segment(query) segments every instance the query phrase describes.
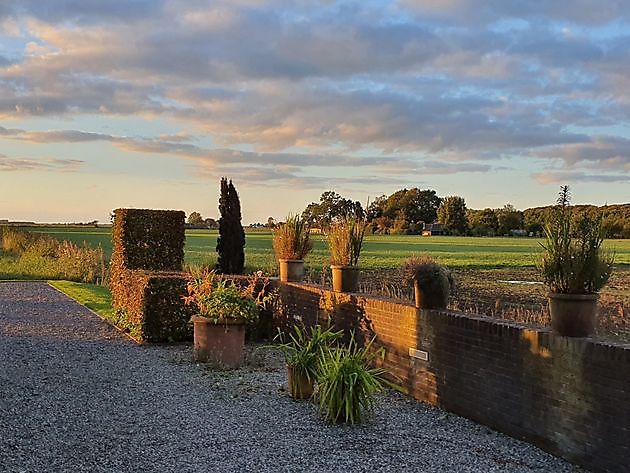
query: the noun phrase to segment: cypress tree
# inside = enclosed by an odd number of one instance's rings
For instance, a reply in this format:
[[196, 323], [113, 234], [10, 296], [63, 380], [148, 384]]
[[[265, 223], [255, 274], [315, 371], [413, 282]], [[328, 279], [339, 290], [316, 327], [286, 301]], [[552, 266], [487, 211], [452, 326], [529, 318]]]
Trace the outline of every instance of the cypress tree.
[[241, 209], [238, 194], [231, 180], [228, 182], [227, 178], [221, 178], [221, 193], [219, 201], [219, 209], [220, 213], [219, 226], [219, 235], [216, 248], [218, 255], [217, 269], [222, 273], [229, 274], [242, 274], [244, 267], [244, 256], [245, 236], [243, 228], [241, 224]]

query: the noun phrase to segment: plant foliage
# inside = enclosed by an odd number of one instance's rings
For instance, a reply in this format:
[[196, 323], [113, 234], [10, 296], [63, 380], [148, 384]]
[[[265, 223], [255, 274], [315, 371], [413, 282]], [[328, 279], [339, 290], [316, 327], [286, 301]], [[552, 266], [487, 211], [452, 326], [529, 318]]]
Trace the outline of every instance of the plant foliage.
[[540, 267], [545, 281], [551, 292], [567, 294], [596, 294], [607, 282], [613, 269], [614, 254], [604, 251], [603, 244], [602, 217], [601, 213], [583, 215], [579, 220], [572, 219], [572, 210], [570, 204], [569, 186], [563, 186], [550, 220], [546, 224], [544, 228], [545, 240], [542, 244], [544, 250], [540, 262]]
[[330, 349], [326, 353], [318, 379], [319, 405], [323, 416], [329, 423], [345, 423], [354, 424], [362, 422], [373, 410], [374, 394], [383, 389], [385, 369], [369, 366], [378, 357], [384, 357], [384, 349], [372, 350], [373, 340], [363, 347], [359, 347], [353, 337], [347, 347], [338, 347]]
[[342, 266], [357, 266], [363, 243], [366, 227], [366, 223], [364, 219], [351, 218], [349, 219], [343, 219], [335, 221], [330, 227], [328, 233], [328, 243], [331, 255], [331, 264]]
[[259, 298], [254, 297], [253, 290], [258, 281], [250, 280], [250, 284], [243, 286], [238, 285], [232, 280], [228, 281], [220, 278], [212, 271], [203, 270], [199, 272], [193, 271], [189, 276], [187, 284], [187, 295], [182, 297], [186, 305], [194, 307], [197, 315], [211, 319], [215, 324], [223, 322], [229, 319], [241, 320], [247, 323], [253, 323], [258, 320], [259, 312], [259, 306], [263, 307], [267, 299], [263, 296], [264, 290], [259, 292]]
[[281, 350], [284, 353], [286, 364], [293, 367], [295, 374], [304, 376], [310, 381], [316, 379], [327, 351], [332, 345], [342, 337], [344, 331], [332, 331], [331, 328], [323, 329], [320, 325], [312, 326], [309, 331], [306, 327], [296, 325], [290, 334], [288, 340], [284, 342], [284, 336], [280, 332], [276, 338], [281, 342], [273, 346]]
[[312, 249], [313, 245], [310, 239], [310, 230], [305, 220], [298, 215], [293, 215], [289, 214], [286, 219], [286, 222], [276, 227], [273, 233], [273, 248], [278, 259], [297, 260], [302, 260]]
[[245, 235], [241, 222], [241, 208], [238, 194], [231, 180], [228, 182], [227, 178], [221, 178], [221, 192], [219, 202], [219, 210], [221, 216], [219, 220], [219, 236], [217, 240], [216, 250], [218, 254], [217, 268], [221, 273], [228, 274], [243, 274], [245, 257], [244, 255]]

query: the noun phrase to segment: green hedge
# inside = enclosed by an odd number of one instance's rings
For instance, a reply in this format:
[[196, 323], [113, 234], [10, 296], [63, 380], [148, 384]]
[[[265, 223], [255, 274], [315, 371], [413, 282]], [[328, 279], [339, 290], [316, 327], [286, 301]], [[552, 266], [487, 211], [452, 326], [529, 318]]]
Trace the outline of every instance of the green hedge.
[[181, 271], [183, 267], [185, 234], [184, 229], [185, 212], [181, 211], [165, 210], [129, 209], [116, 209], [114, 213], [114, 225], [112, 231], [113, 248], [112, 259], [112, 264], [125, 269], [139, 269], [153, 271]]
[[184, 212], [176, 211], [128, 209], [116, 209], [112, 232], [113, 247], [110, 284], [117, 325], [126, 330], [139, 341], [160, 342], [190, 340], [192, 336], [192, 329], [189, 323], [192, 311], [183, 304], [182, 296], [186, 294], [186, 275], [181, 272], [184, 253]]

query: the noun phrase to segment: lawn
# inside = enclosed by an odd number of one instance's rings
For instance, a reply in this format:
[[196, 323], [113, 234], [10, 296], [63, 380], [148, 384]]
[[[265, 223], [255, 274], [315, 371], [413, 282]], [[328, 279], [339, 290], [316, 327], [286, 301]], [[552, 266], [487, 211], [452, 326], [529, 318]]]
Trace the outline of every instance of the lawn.
[[113, 314], [110, 290], [106, 287], [98, 285], [59, 280], [50, 280], [49, 284], [78, 302], [92, 310], [104, 318], [111, 320]]
[[[366, 236], [360, 264], [364, 269], [385, 269], [398, 267], [403, 259], [414, 253], [429, 253], [442, 263], [453, 268], [482, 269], [520, 267], [530, 267], [535, 265], [542, 240], [531, 238], [441, 237], [443, 236], [423, 237], [414, 235], [394, 236], [378, 236]], [[251, 271], [261, 269], [267, 272], [276, 272], [276, 265], [271, 242], [271, 232], [247, 232], [246, 237], [246, 268]], [[109, 228], [84, 228], [36, 227], [28, 231], [47, 233], [58, 239], [72, 241], [79, 244], [85, 241], [91, 245], [102, 245], [107, 258], [111, 253], [111, 237]], [[217, 231], [189, 230], [186, 235], [185, 262], [195, 264], [212, 264], [217, 260], [215, 251]], [[306, 260], [307, 267], [319, 269], [326, 264], [328, 253], [323, 236], [315, 235], [313, 251]], [[630, 240], [608, 240], [607, 245], [616, 252], [616, 263], [622, 265], [630, 265]]]

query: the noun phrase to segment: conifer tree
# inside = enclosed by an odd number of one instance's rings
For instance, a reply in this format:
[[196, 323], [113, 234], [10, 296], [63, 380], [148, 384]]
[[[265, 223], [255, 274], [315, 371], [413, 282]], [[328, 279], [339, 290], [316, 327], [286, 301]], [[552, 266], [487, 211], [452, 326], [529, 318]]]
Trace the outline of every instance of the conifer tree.
[[244, 256], [245, 236], [243, 228], [241, 224], [241, 209], [238, 194], [231, 180], [228, 182], [227, 178], [221, 178], [221, 193], [219, 201], [219, 209], [220, 213], [219, 226], [219, 235], [216, 248], [218, 255], [217, 269], [222, 273], [229, 274], [242, 274], [244, 267]]

